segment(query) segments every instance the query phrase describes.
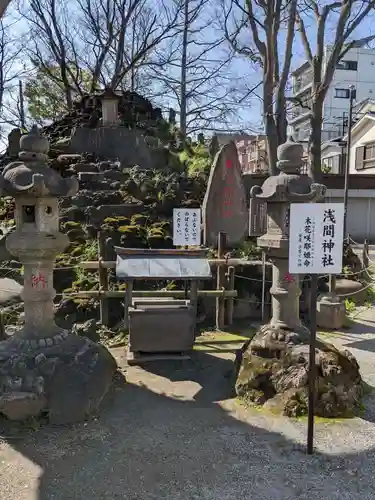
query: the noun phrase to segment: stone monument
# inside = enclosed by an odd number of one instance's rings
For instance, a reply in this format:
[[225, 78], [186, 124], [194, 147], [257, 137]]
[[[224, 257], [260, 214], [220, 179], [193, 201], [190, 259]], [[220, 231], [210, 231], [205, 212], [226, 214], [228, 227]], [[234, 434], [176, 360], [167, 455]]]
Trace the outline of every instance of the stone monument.
[[[279, 174], [266, 179], [262, 187], [253, 186], [250, 195], [267, 202], [267, 232], [258, 239], [258, 245], [263, 248], [273, 265], [272, 286], [270, 290], [272, 297], [272, 317], [269, 323], [260, 328], [254, 337], [244, 348], [236, 386], [237, 394], [260, 404], [264, 404], [289, 416], [296, 416], [307, 413], [308, 360], [309, 356], [309, 330], [300, 322], [299, 303], [300, 289], [298, 276], [289, 274], [289, 217], [290, 203], [308, 203], [322, 200], [325, 192], [325, 186], [313, 183], [309, 177], [299, 174], [302, 163], [303, 147], [290, 139], [278, 148], [278, 164]], [[314, 408], [318, 415], [329, 417], [349, 415], [353, 413], [361, 395], [362, 383], [357, 362], [348, 351], [339, 351], [332, 346], [318, 341], [316, 354], [317, 376], [317, 400]]]
[[49, 145], [47, 139], [40, 135], [36, 126], [29, 133], [21, 138], [19, 160], [7, 165], [0, 177], [0, 195], [15, 197], [15, 210], [16, 228], [6, 239], [7, 249], [20, 260], [24, 267], [24, 286], [21, 297], [24, 301], [25, 324], [21, 330], [0, 343], [0, 412], [11, 419], [20, 420], [46, 412], [52, 423], [68, 423], [83, 419], [91, 412], [96, 410], [109, 387], [116, 368], [115, 361], [107, 350], [85, 338], [74, 335], [56, 325], [54, 319], [54, 308], [53, 267], [55, 258], [68, 244], [68, 237], [59, 232], [59, 221], [58, 198], [76, 195], [78, 183], [75, 178], [64, 179], [56, 172], [48, 167], [47, 160]]
[[222, 147], [216, 156], [212, 165], [205, 195], [202, 206], [203, 230], [204, 244], [209, 245], [217, 245], [218, 232], [222, 232], [226, 233], [228, 246], [234, 246], [243, 241], [248, 230], [248, 213], [246, 193], [242, 179], [242, 172], [238, 157], [237, 149], [234, 142], [230, 142]]

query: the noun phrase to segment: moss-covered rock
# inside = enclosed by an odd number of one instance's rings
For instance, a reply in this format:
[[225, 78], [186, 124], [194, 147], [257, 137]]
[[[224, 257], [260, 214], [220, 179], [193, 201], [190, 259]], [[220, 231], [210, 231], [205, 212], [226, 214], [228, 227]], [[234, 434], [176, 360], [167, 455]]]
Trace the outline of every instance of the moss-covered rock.
[[[307, 414], [307, 401], [309, 346], [307, 336], [295, 332], [289, 332], [268, 326], [261, 329], [255, 336], [243, 353], [239, 372], [236, 384], [236, 391], [238, 395], [246, 400], [263, 405], [267, 408], [291, 417]], [[355, 415], [360, 403], [363, 385], [357, 361], [349, 351], [341, 351], [329, 344], [318, 342], [316, 352], [316, 368], [317, 372], [316, 389], [315, 414], [322, 417], [349, 417]]]
[[71, 243], [72, 242], [80, 242], [84, 243], [86, 240], [86, 236], [83, 230], [81, 229], [71, 229], [66, 233]]

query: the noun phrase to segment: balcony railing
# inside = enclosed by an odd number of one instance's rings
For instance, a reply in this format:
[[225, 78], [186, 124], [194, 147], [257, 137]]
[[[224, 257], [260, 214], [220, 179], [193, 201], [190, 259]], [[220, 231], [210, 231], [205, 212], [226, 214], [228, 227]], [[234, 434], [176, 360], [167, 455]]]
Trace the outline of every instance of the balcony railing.
[[294, 78], [293, 85], [293, 92], [296, 93], [300, 91], [304, 88], [311, 84], [313, 78], [312, 71], [308, 71], [304, 72], [301, 76], [297, 77]]

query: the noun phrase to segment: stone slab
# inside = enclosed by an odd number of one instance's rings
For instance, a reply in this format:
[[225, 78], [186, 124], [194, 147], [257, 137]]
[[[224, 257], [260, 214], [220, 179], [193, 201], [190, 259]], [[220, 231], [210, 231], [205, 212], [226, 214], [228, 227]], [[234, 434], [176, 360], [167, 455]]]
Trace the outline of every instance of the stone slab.
[[232, 142], [223, 146], [215, 158], [211, 170], [207, 188], [202, 207], [203, 222], [204, 244], [209, 245], [217, 245], [218, 232], [224, 232], [227, 236], [227, 242], [229, 246], [233, 246], [243, 241], [248, 230], [249, 213], [248, 213], [245, 188], [242, 179], [242, 174], [237, 151], [235, 144]]
[[119, 126], [117, 127], [100, 127], [95, 129], [83, 128], [77, 128], [72, 136], [69, 150], [73, 153], [93, 153], [101, 157], [114, 159], [118, 159], [125, 166], [131, 166], [138, 165], [142, 168], [147, 169], [152, 168], [154, 164], [152, 153], [144, 137], [136, 131]]

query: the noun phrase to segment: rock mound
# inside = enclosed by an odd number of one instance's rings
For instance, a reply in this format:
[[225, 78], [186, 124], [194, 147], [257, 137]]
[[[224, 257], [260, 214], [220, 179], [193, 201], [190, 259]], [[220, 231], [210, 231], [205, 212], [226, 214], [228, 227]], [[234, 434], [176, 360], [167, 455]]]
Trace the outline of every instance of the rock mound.
[[[272, 342], [269, 327], [267, 333], [263, 327], [255, 336], [244, 351], [236, 384], [236, 392], [240, 397], [290, 417], [297, 417], [307, 414], [308, 404], [308, 393], [309, 346], [305, 339], [294, 337], [293, 339], [275, 329]], [[315, 414], [322, 417], [350, 417], [355, 415], [363, 390], [363, 383], [360, 375], [358, 363], [349, 351], [336, 349], [333, 345], [318, 341], [315, 356], [317, 378], [316, 389]]]
[[[74, 103], [74, 108], [60, 119], [48, 126], [43, 128], [43, 133], [49, 139], [52, 149], [57, 142], [61, 142], [65, 138], [70, 138], [76, 127], [95, 128], [99, 126], [102, 115], [100, 93], [96, 94], [87, 94], [80, 100]], [[135, 92], [126, 91], [119, 95], [119, 124], [128, 128], [142, 130], [145, 135], [155, 136], [160, 135], [160, 128], [167, 129], [169, 124], [163, 119], [161, 109], [159, 108], [154, 108], [150, 101]]]

